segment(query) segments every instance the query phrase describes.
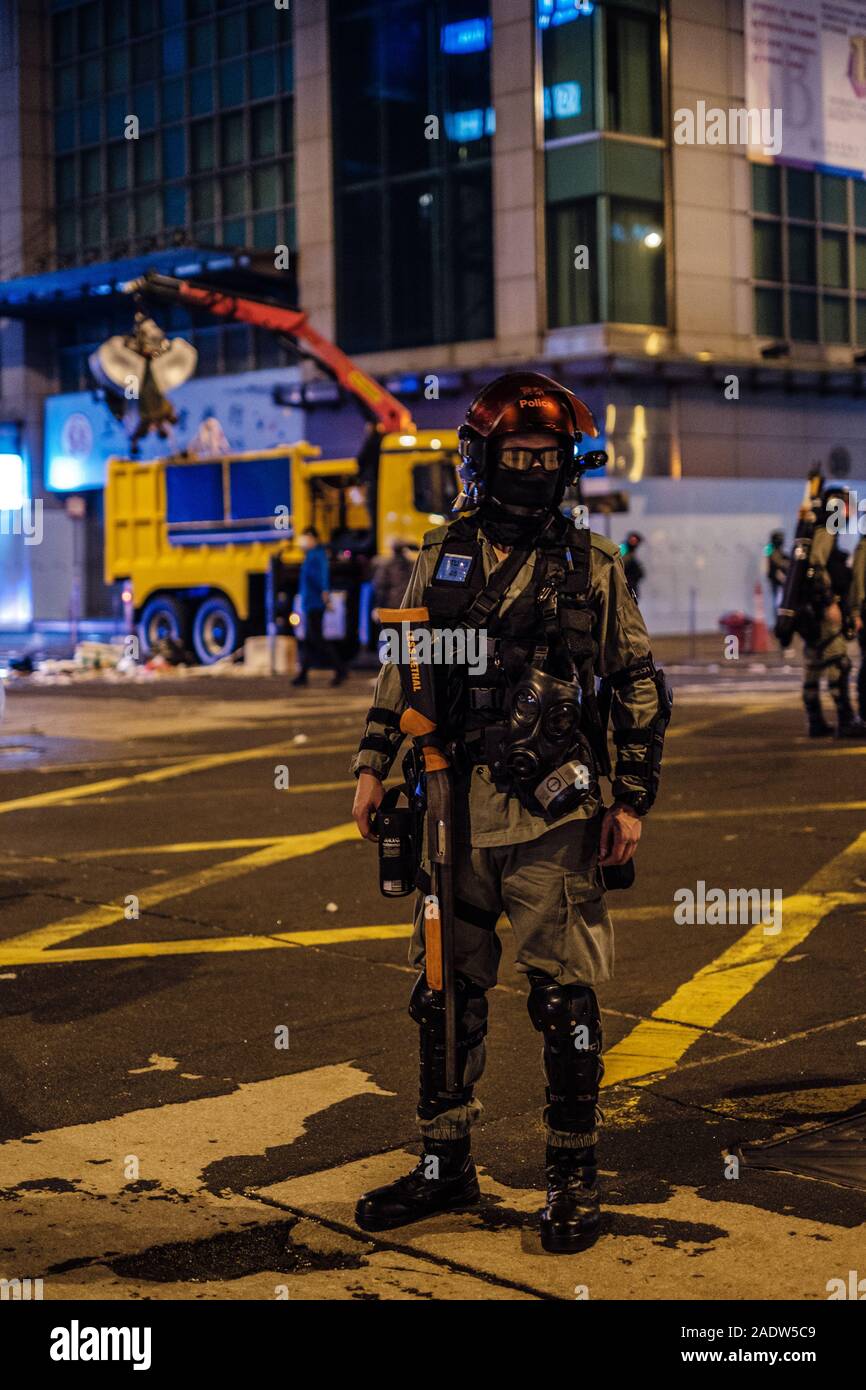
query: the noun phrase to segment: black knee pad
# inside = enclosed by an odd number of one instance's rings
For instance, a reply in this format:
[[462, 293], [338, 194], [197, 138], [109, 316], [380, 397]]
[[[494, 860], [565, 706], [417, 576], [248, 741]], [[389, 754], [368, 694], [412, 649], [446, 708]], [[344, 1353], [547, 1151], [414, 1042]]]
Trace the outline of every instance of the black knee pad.
[[528, 1009], [533, 1026], [543, 1034], [544, 1056], [551, 1127], [565, 1131], [581, 1132], [593, 1129], [599, 1087], [604, 1069], [601, 1056], [603, 1038], [600, 1012], [596, 995], [590, 986], [575, 984], [563, 985], [541, 972], [531, 972]]
[[430, 987], [424, 973], [420, 974], [414, 985], [409, 1004], [409, 1014], [420, 1028], [420, 1097], [418, 1114], [425, 1119], [433, 1119], [436, 1115], [461, 1104], [468, 1104], [472, 1097], [472, 1086], [483, 1068], [483, 1043], [487, 1030], [488, 1004], [485, 992], [460, 972], [455, 974], [457, 1051], [457, 1081], [461, 1092], [458, 1096], [441, 1094], [445, 1091], [445, 1012], [443, 995]]

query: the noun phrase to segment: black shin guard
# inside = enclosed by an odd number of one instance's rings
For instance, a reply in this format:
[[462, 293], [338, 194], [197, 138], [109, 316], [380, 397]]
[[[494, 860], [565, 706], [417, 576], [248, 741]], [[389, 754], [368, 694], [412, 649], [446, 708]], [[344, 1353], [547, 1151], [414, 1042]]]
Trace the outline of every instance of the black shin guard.
[[542, 972], [532, 971], [530, 975], [529, 1013], [534, 1027], [543, 1034], [544, 1063], [547, 1080], [547, 1107], [545, 1113], [549, 1145], [573, 1148], [591, 1148], [596, 1140], [596, 1110], [600, 1083], [603, 1075], [601, 1018], [595, 992], [590, 986], [575, 984], [561, 985]]
[[422, 973], [417, 980], [410, 999], [409, 1014], [419, 1026], [420, 1062], [418, 1118], [423, 1122], [433, 1121], [444, 1112], [469, 1105], [473, 1096], [473, 1085], [484, 1069], [484, 1040], [487, 1030], [487, 999], [483, 990], [458, 972], [455, 976], [457, 998], [458, 1094], [446, 1093], [445, 1074], [445, 1013], [442, 995], [428, 986], [426, 976]]

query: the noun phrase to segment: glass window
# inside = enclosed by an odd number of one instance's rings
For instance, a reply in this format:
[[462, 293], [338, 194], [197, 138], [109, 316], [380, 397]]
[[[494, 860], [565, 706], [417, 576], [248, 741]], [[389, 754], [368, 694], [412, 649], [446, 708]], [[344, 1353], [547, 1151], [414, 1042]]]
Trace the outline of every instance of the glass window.
[[101, 139], [100, 124], [100, 109], [98, 103], [92, 103], [81, 107], [79, 115], [79, 138], [81, 144], [97, 143]]
[[866, 291], [866, 238], [857, 236], [855, 239], [855, 265], [856, 289]]
[[490, 180], [486, 169], [462, 172], [453, 180], [449, 210], [449, 223], [446, 229], [446, 245], [451, 248], [452, 301], [454, 308], [453, 323], [442, 331], [456, 340], [467, 341], [492, 337], [494, 332], [493, 311], [493, 269], [490, 248], [492, 244], [492, 197]]
[[[632, 12], [611, 7], [606, 9], [607, 127], [620, 132], [645, 136], [660, 136], [661, 128], [659, 22], [657, 16], [639, 15]], [[581, 28], [582, 24], [578, 21], [570, 27]]]
[[855, 224], [859, 227], [866, 227], [866, 180], [862, 179], [853, 179]]
[[282, 92], [291, 93], [294, 88], [293, 56], [292, 49], [289, 45], [284, 45], [280, 52], [280, 80]]
[[818, 342], [817, 324], [817, 295], [793, 290], [789, 295], [790, 335], [792, 339], [809, 342]]
[[98, 204], [85, 207], [82, 211], [81, 220], [81, 226], [82, 242], [84, 246], [92, 248], [98, 246], [101, 241], [101, 206]]
[[753, 224], [753, 247], [754, 275], [755, 279], [774, 280], [782, 280], [781, 231], [779, 224], [755, 220]]
[[244, 120], [242, 113], [235, 113], [222, 118], [222, 162], [224, 166], [241, 163], [245, 161]]
[[182, 80], [177, 79], [170, 81], [164, 82], [162, 86], [162, 116], [164, 121], [171, 121], [181, 119], [184, 114], [184, 85]]
[[145, 82], [160, 75], [159, 64], [159, 48], [155, 40], [148, 40], [134, 45], [131, 50], [132, 60], [132, 80], [136, 83]]
[[[73, 251], [79, 242], [76, 216], [71, 212], [58, 222], [56, 230], [58, 250], [60, 254], [66, 254]], [[70, 389], [77, 389], [77, 382], [75, 387]]]
[[274, 208], [281, 203], [279, 180], [279, 170], [277, 165], [269, 165], [254, 169], [252, 176], [253, 194], [253, 208], [258, 209]]
[[214, 109], [213, 98], [213, 75], [211, 70], [192, 73], [189, 79], [190, 113], [194, 115], [201, 115], [210, 113]]
[[129, 205], [127, 199], [113, 199], [107, 205], [108, 239], [114, 241], [125, 239], [129, 233]]
[[166, 228], [184, 228], [187, 218], [187, 201], [186, 188], [179, 186], [166, 188], [163, 193], [163, 223]]
[[162, 55], [163, 71], [166, 75], [182, 73], [186, 66], [186, 41], [184, 29], [178, 29], [164, 33], [162, 40]]
[[[548, 255], [549, 317], [551, 328], [596, 322], [599, 316], [597, 270], [597, 258], [592, 252], [596, 245], [596, 199], [590, 198], [575, 203], [548, 206], [547, 218]], [[579, 247], [590, 247], [589, 262], [587, 268], [575, 268]]]
[[135, 0], [132, 10], [133, 30], [137, 37], [151, 32], [158, 26], [157, 5], [157, 0]]
[[278, 16], [275, 6], [255, 5], [248, 11], [249, 27], [249, 45], [251, 49], [267, 47], [271, 48], [275, 46], [278, 40], [277, 20]]
[[375, 350], [385, 343], [385, 296], [381, 291], [386, 280], [382, 258], [383, 237], [382, 218], [383, 201], [379, 189], [344, 192], [339, 203], [340, 226], [347, 230], [340, 240], [340, 253], [336, 263], [340, 328], [337, 340], [348, 353]]
[[251, 113], [252, 152], [254, 158], [266, 158], [276, 153], [276, 107], [270, 103], [269, 105], [254, 108]]
[[76, 196], [76, 162], [74, 156], [67, 156], [56, 161], [55, 170], [55, 182], [56, 198], [59, 203], [73, 201]]
[[118, 91], [125, 88], [129, 81], [129, 59], [128, 50], [124, 48], [109, 50], [106, 59], [106, 85], [108, 91]]
[[78, 93], [77, 74], [77, 65], [73, 64], [66, 67], [55, 69], [54, 82], [55, 103], [59, 105], [72, 104], [77, 98]]
[[159, 214], [159, 195], [155, 192], [149, 192], [140, 195], [135, 199], [136, 231], [139, 235], [152, 235], [157, 231]]
[[213, 122], [209, 120], [194, 124], [190, 126], [192, 168], [194, 172], [200, 172], [214, 168], [214, 145]]
[[189, 52], [191, 65], [196, 66], [211, 64], [215, 61], [215, 25], [211, 22], [195, 25], [189, 30], [190, 42]]
[[751, 167], [752, 173], [752, 186], [753, 208], [758, 212], [779, 215], [781, 211], [781, 169], [777, 166], [753, 163]]
[[175, 126], [165, 129], [162, 136], [163, 158], [163, 179], [173, 179], [183, 177], [186, 173], [185, 131], [183, 126]]
[[241, 104], [244, 100], [244, 65], [241, 60], [222, 64], [219, 69], [219, 88], [221, 106], [231, 106]]
[[658, 205], [611, 198], [610, 209], [610, 319], [615, 322], [663, 325], [666, 320], [662, 208]]
[[788, 168], [786, 172], [786, 182], [788, 217], [810, 220], [815, 220], [815, 181], [813, 172]]
[[253, 100], [271, 96], [276, 92], [276, 77], [274, 57], [273, 52], [264, 52], [252, 56], [249, 63], [250, 98]]
[[79, 65], [79, 81], [81, 98], [87, 99], [98, 96], [102, 90], [102, 63], [100, 58], [88, 58]]
[[[271, 249], [277, 245], [277, 218], [276, 213], [259, 213], [252, 219], [253, 237], [252, 243], [254, 247]], [[261, 359], [261, 353], [256, 353], [260, 365], [267, 365]]]
[[848, 283], [847, 250], [847, 233], [821, 232], [821, 257], [822, 285], [838, 288], [846, 288]]
[[126, 189], [128, 185], [127, 153], [130, 142], [122, 141], [107, 146], [107, 179], [109, 191], [120, 191]]
[[135, 179], [137, 185], [153, 182], [157, 178], [156, 161], [156, 140], [154, 136], [146, 136], [134, 143], [134, 159]]
[[165, 25], [169, 26], [182, 23], [187, 18], [186, 7], [186, 0], [162, 0], [162, 20]]
[[221, 17], [219, 21], [219, 52], [221, 58], [231, 58], [242, 54], [246, 48], [246, 29], [245, 16], [242, 11], [234, 14]]
[[590, 131], [596, 128], [594, 75], [595, 63], [593, 28], [591, 22], [572, 22], [544, 30], [542, 34], [544, 93], [545, 139], [553, 139]]
[[866, 300], [858, 300], [856, 304], [856, 327], [857, 341], [858, 345], [862, 345], [866, 344]]
[[843, 177], [821, 174], [821, 195], [822, 221], [840, 224], [848, 224], [846, 179]]
[[246, 209], [246, 199], [245, 174], [239, 173], [222, 178], [222, 208], [224, 217], [232, 214], [243, 213]]
[[101, 43], [101, 12], [98, 0], [91, 0], [91, 2], [80, 7], [78, 12], [79, 22], [79, 48], [82, 53], [98, 48]]
[[155, 112], [155, 85], [151, 83], [133, 89], [131, 111], [138, 116], [141, 129], [153, 129], [156, 123]]
[[757, 287], [754, 292], [755, 300], [755, 317], [756, 333], [761, 336], [781, 337], [783, 333], [782, 294], [781, 290]]
[[55, 62], [75, 56], [77, 49], [76, 16], [74, 11], [67, 11], [54, 16], [52, 23], [53, 31], [53, 53]]
[[223, 222], [222, 240], [225, 245], [238, 247], [246, 245], [246, 226], [245, 219], [239, 218]]
[[125, 41], [129, 35], [127, 0], [111, 0], [107, 7], [106, 22], [106, 37], [108, 43], [116, 43]]
[[823, 328], [823, 341], [831, 343], [848, 343], [850, 339], [849, 318], [849, 301], [847, 297], [837, 296], [824, 296], [822, 306]]
[[59, 154], [74, 148], [77, 142], [76, 137], [76, 119], [74, 111], [58, 111], [55, 116], [54, 123], [54, 143], [55, 153]]
[[[791, 225], [788, 229], [789, 263], [789, 278], [793, 283], [815, 285], [816, 281], [816, 253], [815, 249], [816, 235], [814, 228]], [[773, 274], [759, 275], [756, 268], [756, 278], [781, 278]], [[764, 228], [772, 224], [760, 223]], [[772, 258], [772, 247], [768, 253]]]
[[294, 106], [293, 101], [283, 101], [283, 150], [290, 154], [294, 151]]
[[85, 151], [82, 157], [81, 163], [82, 175], [82, 197], [95, 197], [102, 192], [101, 163], [100, 150]]
[[214, 214], [214, 186], [212, 180], [202, 180], [192, 184], [192, 196], [193, 216], [195, 220], [210, 219]]

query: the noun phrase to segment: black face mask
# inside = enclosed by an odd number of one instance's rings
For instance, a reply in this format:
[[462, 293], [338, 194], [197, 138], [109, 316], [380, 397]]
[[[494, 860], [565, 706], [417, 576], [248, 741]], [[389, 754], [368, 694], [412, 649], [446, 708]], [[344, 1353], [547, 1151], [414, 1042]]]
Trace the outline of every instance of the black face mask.
[[513, 545], [531, 538], [544, 524], [556, 509], [564, 491], [564, 478], [562, 470], [551, 473], [520, 473], [497, 465], [494, 469], [487, 493], [481, 508], [481, 518], [485, 532], [494, 543]]

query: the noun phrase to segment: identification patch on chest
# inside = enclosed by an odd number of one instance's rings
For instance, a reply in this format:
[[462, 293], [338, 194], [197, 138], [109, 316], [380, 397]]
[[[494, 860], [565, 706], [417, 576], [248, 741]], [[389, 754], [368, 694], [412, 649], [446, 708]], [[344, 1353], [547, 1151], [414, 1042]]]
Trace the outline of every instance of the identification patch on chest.
[[437, 563], [433, 578], [434, 582], [452, 585], [464, 585], [468, 583], [476, 558], [475, 554], [447, 547], [443, 547]]

